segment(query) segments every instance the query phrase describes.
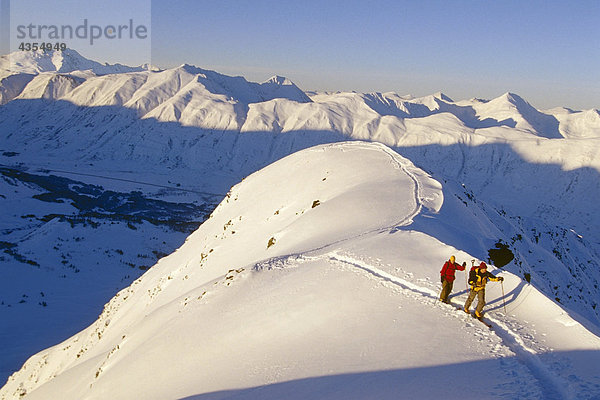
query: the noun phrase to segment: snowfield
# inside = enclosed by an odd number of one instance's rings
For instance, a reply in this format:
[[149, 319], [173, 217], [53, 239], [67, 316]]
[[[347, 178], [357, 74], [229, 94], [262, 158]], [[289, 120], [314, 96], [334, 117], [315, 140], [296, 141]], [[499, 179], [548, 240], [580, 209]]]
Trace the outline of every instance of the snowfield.
[[[2, 398], [61, 399], [270, 398], [396, 398], [400, 395], [415, 398], [437, 397], [454, 387], [451, 398], [462, 398], [474, 375], [481, 379], [480, 395], [484, 398], [571, 398], [576, 394], [592, 394], [600, 388], [599, 372], [590, 367], [600, 362], [600, 338], [514, 274], [495, 270], [506, 277], [504, 299], [497, 283], [491, 283], [487, 293], [492, 330], [453, 306], [437, 303], [439, 264], [451, 252], [464, 261], [473, 257], [411, 227], [415, 218], [438, 218], [445, 198], [440, 184], [402, 157], [380, 144], [352, 142], [314, 147], [285, 158], [252, 175], [234, 187], [212, 216], [173, 254], [165, 258], [108, 304], [99, 319], [85, 330], [62, 343], [33, 357], [2, 389]], [[453, 301], [460, 306], [465, 296], [459, 272]], [[503, 315], [502, 298], [507, 302], [508, 315]]]
[[[454, 101], [442, 93], [419, 98], [391, 93], [305, 92], [280, 75], [259, 84], [188, 65], [170, 69], [99, 64], [72, 51], [15, 53], [0, 57], [0, 197], [4, 215], [0, 225], [0, 261], [5, 278], [0, 283], [0, 375], [9, 379], [0, 390], [0, 399], [328, 399], [473, 398], [473, 379], [478, 379], [478, 399], [600, 399], [600, 265], [599, 210], [594, 205], [600, 193], [600, 117], [599, 110], [537, 109], [510, 91], [495, 99]], [[453, 253], [459, 262], [489, 262], [493, 274], [505, 277], [504, 282], [490, 282], [487, 288], [486, 325], [460, 310], [467, 296], [466, 272], [457, 272], [450, 306], [439, 302], [439, 269]]]

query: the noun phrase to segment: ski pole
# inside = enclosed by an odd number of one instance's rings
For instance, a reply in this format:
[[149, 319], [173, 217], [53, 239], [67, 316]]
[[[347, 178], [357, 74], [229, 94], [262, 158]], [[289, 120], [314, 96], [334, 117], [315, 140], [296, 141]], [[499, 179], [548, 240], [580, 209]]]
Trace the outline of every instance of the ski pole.
[[[465, 270], [465, 281], [467, 293], [469, 293], [468, 276], [466, 269]], [[471, 261], [472, 265], [472, 269], [473, 268], [475, 260], [473, 259]]]
[[503, 306], [505, 311], [505, 316], [507, 316], [507, 314], [505, 302], [505, 296], [504, 292], [503, 281], [501, 281], [502, 295], [503, 302]]

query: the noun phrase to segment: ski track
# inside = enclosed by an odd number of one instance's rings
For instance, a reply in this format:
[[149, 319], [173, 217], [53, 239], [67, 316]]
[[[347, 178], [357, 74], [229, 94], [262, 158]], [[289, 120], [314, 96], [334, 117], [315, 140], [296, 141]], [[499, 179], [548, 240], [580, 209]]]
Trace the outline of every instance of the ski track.
[[[518, 361], [526, 367], [537, 381], [542, 392], [544, 399], [561, 399], [568, 400], [576, 398], [568, 389], [568, 384], [560, 377], [552, 373], [549, 369], [537, 356], [537, 352], [526, 345], [523, 339], [503, 322], [497, 319], [486, 317], [491, 325], [491, 332], [497, 336], [507, 348], [515, 354]], [[420, 286], [382, 270], [366, 262], [347, 255], [343, 255], [334, 250], [321, 255], [310, 256], [309, 254], [325, 250], [354, 238], [348, 238], [308, 251], [302, 254], [297, 254], [280, 257], [259, 264], [263, 266], [274, 263], [285, 264], [287, 260], [292, 259], [297, 262], [324, 260], [341, 263], [366, 272], [380, 279], [398, 286], [403, 289], [432, 300], [435, 305], [438, 299], [438, 291], [425, 287]], [[393, 164], [407, 174], [414, 183], [413, 192], [415, 200], [415, 210], [392, 226], [375, 230], [358, 235], [357, 237], [409, 225], [412, 221], [422, 210], [422, 194], [418, 178], [411, 173], [395, 155], [382, 146], [383, 150], [389, 155]], [[330, 147], [336, 147], [338, 144], [331, 144]], [[356, 146], [362, 146], [358, 142]]]
[[[356, 142], [345, 142], [341, 144], [344, 146], [352, 145], [369, 149], [374, 145], [378, 146], [380, 150], [390, 157], [391, 162], [394, 166], [395, 169], [401, 170], [413, 181], [414, 187], [412, 188], [414, 197], [415, 205], [414, 210], [408, 215], [391, 226], [375, 229], [356, 236], [357, 237], [363, 236], [375, 232], [383, 232], [392, 228], [409, 225], [413, 220], [421, 211], [423, 206], [421, 202], [423, 198], [422, 193], [421, 186], [417, 177], [413, 173], [408, 170], [399, 155], [395, 153], [383, 144], [375, 142], [369, 142], [367, 146], [360, 141]], [[343, 147], [338, 143], [333, 143], [326, 146], [325, 148], [334, 148]], [[336, 243], [332, 243], [322, 247], [323, 248], [329, 247]], [[340, 240], [345, 241], [356, 237]]]
[[[528, 368], [533, 377], [537, 379], [545, 399], [573, 399], [575, 398], [569, 390], [566, 382], [558, 376], [552, 373], [549, 369], [537, 356], [536, 351], [528, 347], [520, 336], [509, 328], [505, 323], [496, 318], [491, 318], [486, 315], [486, 317], [492, 326], [491, 331], [501, 339], [502, 343], [514, 353], [516, 354], [518, 360]], [[438, 298], [438, 293], [432, 289], [416, 285], [413, 283], [388, 273], [376, 267], [365, 262], [346, 255], [342, 255], [334, 251], [323, 256], [311, 257], [306, 257], [312, 260], [321, 259], [327, 259], [333, 261], [340, 262], [365, 271], [381, 279], [399, 286], [403, 289], [407, 290], [437, 302]]]
[[391, 158], [393, 163], [400, 169], [413, 181], [414, 185], [413, 189], [413, 193], [415, 200], [415, 209], [410, 216], [408, 216], [401, 221], [394, 225], [397, 227], [402, 226], [409, 225], [418, 214], [420, 214], [422, 207], [421, 199], [423, 198], [421, 188], [419, 181], [412, 172], [411, 172], [403, 165], [402, 160], [398, 158], [396, 154], [392, 152], [386, 147], [380, 144], [381, 149]]
[[[567, 383], [560, 377], [552, 373], [549, 369], [537, 356], [536, 351], [528, 347], [520, 336], [509, 328], [506, 324], [496, 318], [490, 318], [486, 316], [491, 325], [491, 331], [501, 339], [502, 343], [514, 353], [519, 361], [527, 367], [539, 384], [545, 399], [573, 399], [574, 397], [568, 389]], [[438, 292], [429, 288], [423, 287], [393, 275], [365, 262], [346, 255], [342, 255], [334, 251], [324, 255], [315, 257], [343, 263], [367, 272], [383, 280], [437, 302], [438, 298]], [[382, 146], [385, 153], [390, 156], [392, 163], [410, 177], [414, 184], [413, 191], [415, 202], [415, 208], [411, 214], [395, 224], [395, 227], [405, 226], [411, 223], [415, 216], [422, 211], [422, 198], [419, 180], [409, 171], [395, 155]]]
[[[411, 213], [400, 220], [389, 226], [374, 229], [352, 236], [340, 239], [336, 241], [319, 247], [313, 248], [302, 253], [297, 253], [293, 255], [289, 254], [288, 257], [294, 256], [297, 257], [301, 256], [307, 259], [312, 259], [313, 257], [306, 256], [306, 254], [322, 251], [352, 240], [375, 233], [381, 233], [392, 230], [396, 230], [404, 226], [410, 225], [416, 216], [419, 215], [423, 207], [421, 200], [423, 199], [421, 187], [418, 179], [413, 173], [409, 171], [397, 156], [383, 145], [378, 143], [369, 143], [369, 145], [378, 145], [391, 159], [396, 168], [401, 170], [413, 181], [414, 187], [412, 188], [415, 201], [414, 209]], [[364, 144], [360, 142], [347, 142], [342, 144], [345, 146], [352, 144], [357, 147], [364, 147]], [[333, 143], [323, 147], [326, 148], [335, 148], [340, 147], [340, 143]]]

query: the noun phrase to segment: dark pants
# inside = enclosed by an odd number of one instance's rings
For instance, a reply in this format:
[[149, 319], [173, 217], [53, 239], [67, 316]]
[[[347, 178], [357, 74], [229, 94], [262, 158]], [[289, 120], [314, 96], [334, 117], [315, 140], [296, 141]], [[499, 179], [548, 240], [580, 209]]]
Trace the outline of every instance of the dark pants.
[[482, 315], [482, 312], [485, 305], [486, 304], [485, 299], [485, 289], [483, 289], [476, 291], [472, 289], [471, 289], [467, 300], [465, 304], [465, 309], [468, 310], [474, 300], [475, 297], [477, 296], [478, 301], [476, 309], [476, 312], [480, 315]]
[[445, 303], [449, 302], [448, 298], [452, 290], [453, 286], [453, 281], [449, 281], [445, 279], [444, 279], [442, 283], [442, 290], [440, 296], [440, 300]]

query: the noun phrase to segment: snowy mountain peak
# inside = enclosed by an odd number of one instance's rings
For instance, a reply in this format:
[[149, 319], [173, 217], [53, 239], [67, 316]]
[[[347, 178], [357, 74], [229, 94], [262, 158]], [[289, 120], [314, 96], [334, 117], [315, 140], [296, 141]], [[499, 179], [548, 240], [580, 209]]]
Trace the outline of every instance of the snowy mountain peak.
[[538, 110], [520, 96], [514, 93], [508, 92], [488, 102], [473, 105], [474, 109], [481, 120], [490, 119], [494, 119], [500, 123], [512, 127], [520, 128], [529, 132], [537, 136], [549, 138], [562, 138], [563, 136], [560, 131], [559, 126], [559, 121], [553, 116], [542, 112]]
[[298, 102], [311, 102], [310, 98], [290, 80], [284, 77], [278, 76], [274, 76], [268, 80], [262, 83], [251, 82], [240, 76], [230, 76], [188, 64], [183, 64], [168, 71], [175, 72], [175, 76], [187, 75], [187, 81], [191, 77], [207, 91], [215, 95], [224, 95], [231, 100], [247, 104], [262, 102], [271, 100], [277, 98], [284, 98]]
[[453, 102], [453, 100], [448, 96], [443, 93], [444, 92], [439, 91], [439, 92], [433, 94], [432, 96], [437, 99], [447, 102]]
[[187, 73], [195, 75], [198, 74], [204, 74], [208, 71], [191, 64], [185, 63], [184, 63], [175, 68], [174, 69], [174, 70], [178, 70], [187, 72]]
[[533, 108], [529, 103], [520, 96], [514, 93], [510, 92], [506, 92], [501, 96], [497, 99], [499, 100], [507, 102], [517, 107], [526, 107]]
[[[85, 58], [75, 50], [71, 49], [66, 49], [62, 51], [50, 51], [45, 54], [37, 54], [42, 56], [46, 55], [51, 58], [52, 63], [56, 69], [57, 72], [70, 72], [76, 70], [80, 70], [93, 69], [95, 62]], [[93, 68], [85, 68], [87, 67], [91, 67]]]
[[56, 50], [18, 51], [0, 57], [0, 75], [3, 77], [16, 73], [38, 74], [45, 72], [52, 72], [67, 73], [75, 71], [81, 71], [90, 70], [97, 75], [142, 71], [148, 68], [141, 67], [131, 67], [120, 64], [102, 64], [84, 57], [74, 49], [67, 49], [65, 50]]
[[287, 86], [295, 86], [295, 85], [292, 81], [285, 77], [277, 75], [274, 75], [269, 79], [261, 83], [274, 83], [278, 85]]
[[313, 102], [307, 95], [290, 80], [285, 77], [276, 75], [265, 81], [260, 84], [261, 89], [262, 88], [265, 99], [284, 98], [302, 103]]
[[[67, 49], [63, 51], [53, 51], [55, 50], [45, 51], [41, 50], [24, 52], [18, 51], [2, 57], [2, 61], [8, 60], [12, 61], [9, 67], [15, 68], [18, 72], [38, 73], [45, 72], [64, 72], [70, 66], [81, 66], [90, 61], [85, 59], [77, 52], [71, 49]], [[83, 68], [74, 68], [70, 70], [82, 69]]]

